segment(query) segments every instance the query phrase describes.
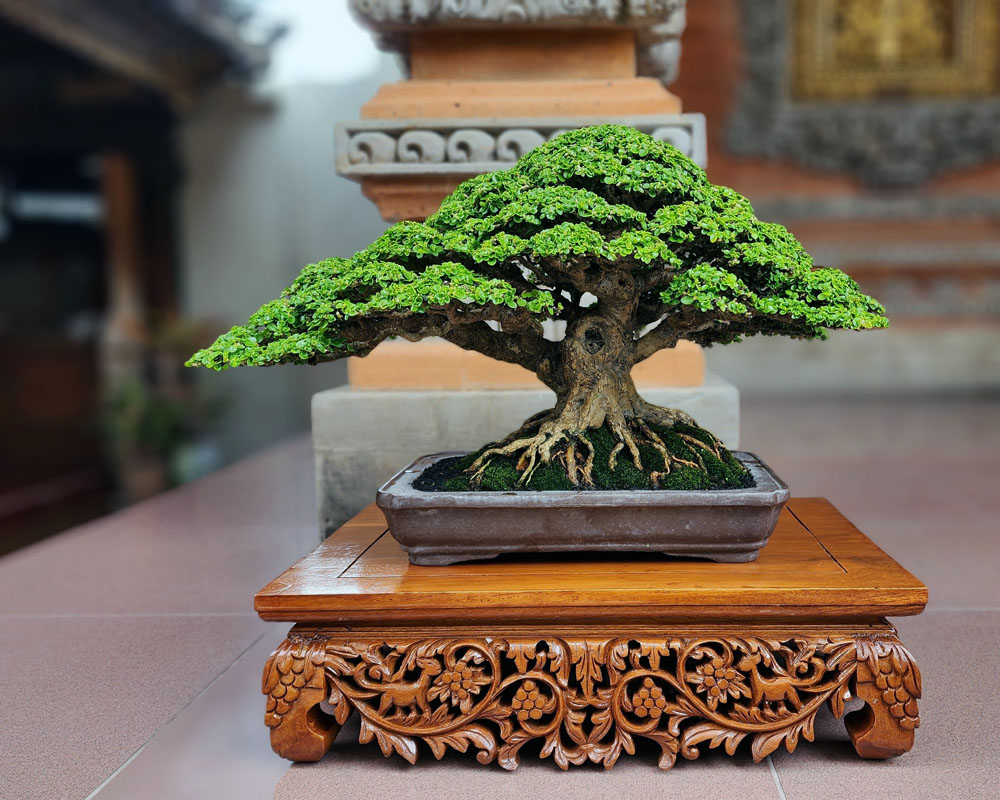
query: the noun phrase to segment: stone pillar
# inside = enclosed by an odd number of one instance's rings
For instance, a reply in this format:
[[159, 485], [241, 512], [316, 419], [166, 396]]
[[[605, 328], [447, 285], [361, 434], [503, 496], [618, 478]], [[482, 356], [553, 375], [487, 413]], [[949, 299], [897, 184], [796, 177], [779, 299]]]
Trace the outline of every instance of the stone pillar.
[[350, 0], [355, 16], [376, 35], [380, 47], [400, 54], [410, 79], [384, 85], [362, 109], [362, 120], [340, 124], [337, 131], [337, 170], [360, 183], [386, 220], [423, 219], [462, 181], [478, 173], [508, 167], [523, 153], [564, 130], [599, 123], [629, 124], [669, 141], [704, 166], [706, 152], [704, 118], [699, 114], [681, 114], [681, 101], [665, 87], [676, 77], [684, 19], [684, 0], [590, 0], [582, 3], [559, 0], [413, 0]]
[[[628, 124], [675, 145], [703, 167], [707, 158], [704, 116], [681, 112], [681, 100], [665, 88], [677, 76], [686, 0], [426, 0], [350, 0], [354, 15], [373, 32], [381, 48], [397, 53], [405, 65], [409, 79], [384, 85], [362, 109], [362, 119], [336, 126], [337, 170], [360, 184], [388, 221], [427, 218], [460, 182], [482, 172], [507, 168], [522, 154], [564, 130], [600, 123]], [[684, 341], [673, 349], [659, 352], [640, 368], [658, 386], [702, 386], [705, 360], [698, 346]], [[395, 369], [382, 346], [351, 372], [384, 373], [374, 381], [391, 381]], [[520, 373], [516, 380], [541, 390], [541, 384], [521, 368], [507, 369], [474, 352], [463, 359], [482, 374], [498, 369]], [[404, 346], [424, 363], [433, 355], [451, 366], [457, 347], [421, 343]], [[463, 385], [448, 379], [447, 368], [429, 371], [440, 381], [425, 388], [456, 389]]]

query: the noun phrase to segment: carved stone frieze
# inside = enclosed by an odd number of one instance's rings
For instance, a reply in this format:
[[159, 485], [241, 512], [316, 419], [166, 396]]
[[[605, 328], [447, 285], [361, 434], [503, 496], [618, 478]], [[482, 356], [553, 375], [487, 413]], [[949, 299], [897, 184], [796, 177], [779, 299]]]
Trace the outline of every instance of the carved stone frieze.
[[276, 750], [289, 757], [320, 758], [319, 748], [354, 711], [360, 715], [360, 742], [376, 741], [385, 755], [398, 754], [414, 764], [420, 741], [439, 759], [450, 749], [477, 751], [477, 761], [515, 769], [526, 742], [541, 741], [541, 757], [550, 757], [563, 769], [590, 761], [611, 767], [623, 753], [634, 754], [637, 738], [653, 741], [660, 747], [659, 767], [669, 770], [679, 756], [697, 758], [703, 745], [733, 754], [745, 740], [757, 762], [783, 744], [791, 753], [801, 739], [813, 740], [815, 717], [825, 703], [840, 718], [852, 693], [868, 705], [847, 717], [847, 728], [861, 756], [883, 758], [909, 750], [919, 719], [920, 675], [915, 663], [890, 628], [860, 633], [803, 634], [777, 629], [752, 635], [726, 632], [626, 636], [551, 636], [536, 634], [494, 637], [450, 635], [424, 638], [365, 635], [298, 627], [272, 657], [266, 669], [267, 720]]
[[610, 122], [633, 126], [675, 146], [703, 167], [706, 161], [705, 119], [701, 114], [678, 114], [617, 119], [541, 118], [499, 120], [471, 119], [439, 120], [368, 120], [338, 124], [336, 128], [337, 171], [341, 174], [355, 179], [378, 175], [460, 174], [471, 175], [510, 167], [521, 155], [564, 131], [582, 126]]
[[[793, 34], [799, 15], [812, 14], [831, 3], [793, 2], [789, 0], [746, 0], [741, 6], [746, 76], [726, 132], [726, 142], [734, 153], [791, 161], [820, 170], [850, 173], [870, 185], [889, 188], [915, 185], [949, 169], [969, 167], [1000, 156], [1000, 96], [967, 97], [957, 90], [953, 96], [920, 92], [921, 83], [883, 95], [850, 99], [837, 84], [835, 65], [822, 68], [794, 62]], [[801, 68], [817, 75], [808, 97], [798, 97], [792, 75]], [[1000, 26], [999, 12], [991, 4], [984, 19]], [[856, 12], [870, 22], [873, 11], [862, 3]], [[831, 93], [824, 102], [818, 95], [818, 87], [828, 85]], [[995, 47], [988, 35], [982, 47]], [[871, 86], [882, 86], [869, 76]], [[895, 6], [905, 11], [910, 3]]]
[[656, 77], [669, 85], [676, 77], [680, 54], [680, 38], [685, 26], [685, 0], [407, 0], [351, 0], [351, 8], [357, 20], [376, 33], [380, 48], [400, 53], [406, 61], [408, 46], [406, 32], [434, 28], [470, 28], [531, 26], [558, 27], [624, 27], [636, 30], [639, 74]]

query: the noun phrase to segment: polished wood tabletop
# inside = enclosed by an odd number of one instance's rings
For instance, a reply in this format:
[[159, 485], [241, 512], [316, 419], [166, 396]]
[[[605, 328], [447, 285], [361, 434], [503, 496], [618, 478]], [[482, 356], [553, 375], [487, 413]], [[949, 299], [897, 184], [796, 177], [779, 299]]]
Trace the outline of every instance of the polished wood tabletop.
[[634, 623], [733, 620], [876, 620], [882, 617], [919, 614], [927, 602], [927, 588], [864, 535], [824, 498], [799, 498], [789, 501], [769, 542], [755, 562], [728, 564], [650, 554], [522, 554], [441, 567], [413, 566], [388, 532], [381, 512], [372, 504], [328, 538], [320, 546], [257, 593], [254, 607], [265, 620], [368, 626], [421, 623], [452, 626], [470, 622], [525, 623], [557, 620], [566, 623], [620, 620]]

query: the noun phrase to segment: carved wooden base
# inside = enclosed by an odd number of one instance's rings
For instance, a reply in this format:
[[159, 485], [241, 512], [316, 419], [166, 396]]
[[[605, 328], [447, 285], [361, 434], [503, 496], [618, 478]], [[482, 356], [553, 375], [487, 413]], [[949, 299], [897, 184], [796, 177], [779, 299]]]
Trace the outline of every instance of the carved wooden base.
[[792, 753], [801, 738], [813, 741], [816, 714], [825, 702], [839, 718], [852, 694], [865, 702], [865, 708], [847, 715], [846, 726], [859, 756], [884, 759], [910, 750], [919, 721], [917, 703], [921, 690], [918, 668], [890, 625], [827, 629], [791, 625], [763, 628], [707, 627], [659, 632], [591, 632], [560, 635], [528, 628], [488, 635], [482, 630], [413, 636], [413, 630], [362, 633], [298, 624], [267, 662], [263, 682], [272, 746], [283, 758], [315, 762], [327, 752], [341, 726], [354, 710], [360, 715], [360, 742], [376, 741], [386, 757], [395, 752], [414, 764], [422, 741], [439, 760], [448, 749], [477, 751], [478, 762], [516, 769], [524, 743], [542, 740], [541, 757], [551, 756], [562, 769], [592, 761], [610, 768], [623, 752], [633, 754], [638, 736], [656, 742], [661, 749], [660, 768], [670, 769], [678, 756], [695, 759], [703, 748], [723, 748], [730, 756], [746, 740], [757, 762], [783, 744]]

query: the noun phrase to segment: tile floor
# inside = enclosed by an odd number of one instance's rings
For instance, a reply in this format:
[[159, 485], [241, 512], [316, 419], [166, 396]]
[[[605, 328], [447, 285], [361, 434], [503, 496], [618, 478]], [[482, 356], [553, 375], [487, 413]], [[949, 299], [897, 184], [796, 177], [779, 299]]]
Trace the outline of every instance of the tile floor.
[[281, 800], [399, 795], [415, 798], [552, 796], [569, 792], [578, 798], [676, 796], [807, 799], [847, 797], [998, 798], [1000, 721], [989, 701], [1000, 689], [995, 663], [1000, 646], [1000, 493], [995, 490], [1000, 458], [1000, 401], [991, 398], [850, 400], [762, 397], [743, 402], [743, 447], [763, 454], [799, 496], [823, 494], [931, 587], [927, 612], [897, 622], [924, 673], [923, 721], [913, 752], [887, 763], [862, 762], [853, 755], [841, 724], [831, 718], [820, 724], [815, 742], [756, 766], [746, 758], [705, 757], [660, 774], [653, 754], [623, 761], [610, 772], [590, 767], [563, 774], [549, 762], [526, 763], [514, 774], [481, 767], [460, 755], [411, 767], [356, 744], [356, 732], [346, 729], [323, 763], [290, 767], [270, 752], [258, 692], [261, 665], [288, 626], [261, 623], [249, 610], [251, 593], [316, 544], [312, 469], [308, 440], [291, 442], [194, 484], [0, 559], [0, 662], [8, 694], [0, 719], [0, 798], [39, 798], [277, 798]]

